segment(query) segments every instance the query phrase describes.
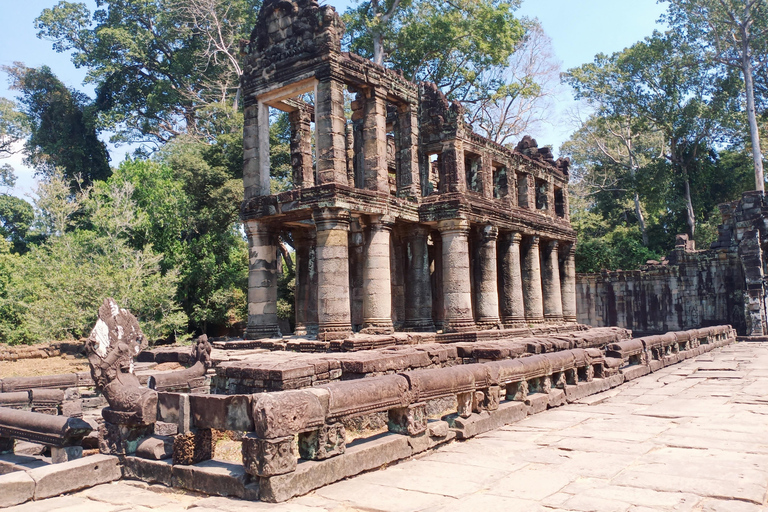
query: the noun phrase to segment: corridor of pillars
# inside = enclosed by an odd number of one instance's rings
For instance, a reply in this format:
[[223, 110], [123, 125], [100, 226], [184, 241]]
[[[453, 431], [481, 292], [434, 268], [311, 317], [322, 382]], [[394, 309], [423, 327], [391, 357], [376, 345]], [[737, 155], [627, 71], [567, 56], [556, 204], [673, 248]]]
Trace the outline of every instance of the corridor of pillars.
[[[342, 339], [357, 331], [372, 334], [386, 334], [395, 331], [433, 331], [441, 329], [447, 332], [522, 326], [530, 324], [576, 322], [574, 244], [515, 232], [504, 232], [491, 225], [473, 225], [462, 219], [441, 220], [435, 227], [395, 222], [382, 216], [363, 216], [356, 220], [344, 209], [326, 208], [313, 212], [314, 226], [293, 229], [291, 233], [296, 248], [295, 335], [316, 335], [323, 340]], [[247, 223], [252, 271], [249, 283], [249, 315], [255, 315], [247, 336], [254, 338], [276, 336], [278, 332], [276, 311], [277, 233], [255, 221]]]

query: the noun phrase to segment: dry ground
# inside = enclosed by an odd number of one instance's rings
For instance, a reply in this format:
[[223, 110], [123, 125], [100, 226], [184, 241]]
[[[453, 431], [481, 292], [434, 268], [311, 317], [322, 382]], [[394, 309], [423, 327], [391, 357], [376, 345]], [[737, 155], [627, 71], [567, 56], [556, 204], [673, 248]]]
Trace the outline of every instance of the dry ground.
[[0, 378], [17, 377], [23, 377], [49, 375], [87, 371], [89, 370], [88, 361], [84, 358], [74, 358], [71, 356], [62, 356], [43, 359], [25, 359], [14, 361], [0, 361]]

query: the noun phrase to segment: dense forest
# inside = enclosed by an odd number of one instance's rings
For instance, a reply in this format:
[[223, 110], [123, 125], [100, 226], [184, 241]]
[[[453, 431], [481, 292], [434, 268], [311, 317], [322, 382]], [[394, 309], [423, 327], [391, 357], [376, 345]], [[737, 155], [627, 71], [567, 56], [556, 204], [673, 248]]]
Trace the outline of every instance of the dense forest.
[[[261, 0], [100, 0], [92, 13], [85, 4], [63, 0], [41, 12], [34, 24], [39, 36], [70, 57], [96, 91], [93, 98], [63, 84], [48, 67], [30, 68], [19, 62], [2, 68], [16, 97], [0, 99], [0, 159], [22, 151], [27, 165], [34, 168], [40, 182], [32, 203], [13, 194], [14, 168], [0, 163], [0, 343], [22, 343], [87, 336], [103, 297], [111, 296], [134, 313], [152, 341], [185, 337], [194, 332], [220, 334], [242, 330], [246, 316], [247, 246], [238, 214], [242, 193], [242, 113], [239, 41], [250, 36]], [[582, 107], [572, 114], [579, 127], [559, 151], [572, 159], [571, 204], [573, 223], [578, 232], [577, 263], [579, 271], [635, 267], [670, 250], [676, 233], [686, 232], [704, 248], [716, 235], [718, 203], [737, 199], [743, 191], [763, 187], [760, 127], [765, 124], [768, 75], [761, 56], [768, 54], [768, 7], [765, 2], [728, 0], [673, 0], [662, 20], [668, 32], [656, 32], [627, 49], [562, 73], [539, 21], [516, 15], [519, 2], [494, 0], [363, 0], [344, 13], [346, 49], [403, 72], [408, 79], [434, 81], [449, 97], [465, 103], [468, 121], [478, 133], [510, 147], [547, 117], [559, 82], [569, 85]], [[289, 126], [286, 116], [275, 111], [270, 124], [273, 192], [290, 188]], [[281, 237], [282, 266], [279, 313], [285, 320], [292, 316], [293, 261], [290, 236]], [[103, 137], [108, 133], [113, 143], [132, 143], [138, 148], [131, 158], [112, 164]]]

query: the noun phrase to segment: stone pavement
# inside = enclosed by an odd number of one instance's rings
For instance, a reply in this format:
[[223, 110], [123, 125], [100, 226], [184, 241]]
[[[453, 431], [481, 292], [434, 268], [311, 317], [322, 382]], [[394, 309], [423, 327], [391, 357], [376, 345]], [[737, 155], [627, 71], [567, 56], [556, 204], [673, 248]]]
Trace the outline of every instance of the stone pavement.
[[7, 511], [75, 511], [116, 512], [121, 510], [210, 512], [214, 511], [238, 512], [248, 510], [276, 512], [421, 511], [599, 511], [634, 512], [668, 510], [742, 512], [764, 510], [768, 488], [768, 343], [742, 343], [714, 351], [625, 384], [620, 387], [547, 412], [464, 442], [457, 442], [415, 459], [331, 485], [282, 504], [255, 503], [226, 498], [200, 496], [129, 481], [107, 484], [71, 495], [23, 504]]

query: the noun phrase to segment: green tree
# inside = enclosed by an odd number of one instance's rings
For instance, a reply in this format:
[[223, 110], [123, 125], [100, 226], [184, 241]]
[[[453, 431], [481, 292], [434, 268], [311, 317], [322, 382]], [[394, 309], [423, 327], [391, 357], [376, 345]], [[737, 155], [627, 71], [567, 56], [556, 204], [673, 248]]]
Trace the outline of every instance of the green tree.
[[27, 119], [29, 136], [25, 144], [26, 162], [35, 168], [40, 176], [52, 176], [57, 167], [63, 170], [65, 178], [70, 181], [78, 180], [87, 185], [107, 178], [111, 172], [106, 145], [98, 139], [93, 108], [88, 98], [83, 94], [67, 88], [45, 65], [37, 69], [28, 67], [16, 62], [13, 67], [2, 67], [11, 77], [11, 88], [19, 92], [21, 109]]
[[746, 110], [753, 157], [756, 190], [764, 191], [763, 166], [759, 130], [757, 122], [754, 79], [756, 74], [765, 68], [765, 55], [768, 50], [768, 4], [761, 0], [670, 0], [668, 13], [664, 18], [679, 34], [684, 34], [692, 44], [698, 44], [712, 61], [738, 71], [743, 78], [743, 90], [746, 100]]
[[10, 156], [18, 151], [17, 144], [29, 135], [29, 128], [26, 116], [20, 111], [16, 103], [8, 99], [0, 97], [0, 158], [5, 158]]
[[663, 34], [656, 32], [653, 36], [609, 57], [601, 54], [596, 57], [594, 62], [568, 71], [564, 78], [576, 91], [577, 99], [585, 99], [598, 108], [598, 116], [610, 118], [627, 117], [640, 120], [641, 126], [646, 132], [659, 131], [664, 136], [663, 155], [680, 180], [689, 235], [695, 237], [696, 215], [691, 188], [692, 176], [713, 145], [727, 141], [728, 130], [735, 124], [733, 112], [737, 112], [734, 77], [714, 75], [702, 65], [701, 56], [693, 46], [673, 32]]
[[238, 40], [247, 36], [253, 27], [261, 1], [255, 0], [101, 0], [92, 14], [85, 4], [61, 0], [56, 6], [44, 10], [36, 20], [39, 37], [51, 40], [56, 51], [71, 51], [74, 65], [88, 69], [86, 81], [95, 84], [97, 93], [96, 103], [101, 113], [101, 125], [118, 131], [117, 140], [165, 142], [182, 133], [197, 135], [201, 108], [216, 102], [228, 103], [238, 95], [240, 70], [237, 55]]
[[413, 81], [426, 80], [434, 82], [451, 97], [457, 99], [468, 99], [481, 92], [483, 72], [494, 66], [504, 66], [525, 34], [524, 26], [513, 15], [519, 1], [483, 0], [462, 0], [455, 2], [419, 0], [387, 0], [383, 2], [371, 0], [347, 11], [343, 18], [347, 26], [346, 43], [351, 50], [378, 63], [402, 71], [405, 77]]

